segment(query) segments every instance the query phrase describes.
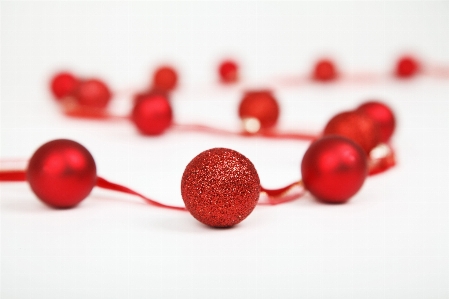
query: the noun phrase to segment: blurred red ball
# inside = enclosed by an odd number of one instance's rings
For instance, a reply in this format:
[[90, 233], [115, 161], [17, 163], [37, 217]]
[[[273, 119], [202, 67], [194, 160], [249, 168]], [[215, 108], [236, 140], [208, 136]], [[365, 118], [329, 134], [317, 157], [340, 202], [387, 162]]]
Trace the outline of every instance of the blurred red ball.
[[345, 137], [357, 143], [367, 154], [381, 142], [377, 123], [365, 114], [354, 111], [349, 111], [347, 112], [343, 112], [336, 115], [328, 122], [324, 130], [323, 135], [337, 135]]
[[141, 92], [134, 95], [134, 105], [141, 100], [146, 98], [150, 96], [160, 96], [164, 97], [168, 100], [170, 100], [170, 98], [168, 92], [165, 91], [152, 89], [152, 90]]
[[414, 58], [410, 56], [402, 56], [398, 61], [396, 67], [396, 76], [402, 78], [409, 78], [417, 74], [419, 70], [419, 65], [418, 61]]
[[132, 120], [135, 124], [140, 132], [145, 135], [158, 135], [163, 133], [171, 125], [173, 116], [171, 106], [168, 100], [164, 95], [156, 93], [152, 94], [151, 93], [146, 95], [140, 95], [136, 100], [132, 113]]
[[215, 148], [205, 151], [196, 156], [187, 166], [183, 174], [181, 185], [181, 191], [184, 202], [188, 211], [199, 221], [209, 226], [216, 227], [229, 227], [237, 224], [244, 220], [254, 209], [258, 201], [260, 194], [260, 181], [256, 169], [249, 159], [236, 151], [224, 148]]
[[240, 104], [239, 109], [239, 115], [242, 120], [254, 118], [253, 119], [258, 119], [261, 129], [267, 129], [272, 127], [276, 124], [279, 117], [280, 112], [280, 108], [278, 103], [271, 91], [265, 90], [254, 91], [246, 92]]
[[87, 149], [79, 143], [70, 140], [62, 139], [47, 142], [43, 145], [34, 153], [29, 162], [26, 174], [27, 179], [33, 191], [40, 200], [50, 206], [57, 208], [70, 208], [75, 206], [89, 195], [96, 183], [97, 178], [95, 161]]
[[88, 80], [82, 81], [75, 92], [75, 97], [79, 105], [86, 107], [98, 109], [102, 109], [106, 108], [108, 104], [111, 99], [112, 95], [107, 85], [102, 81], [98, 79], [90, 79]]
[[238, 66], [236, 62], [230, 60], [226, 60], [221, 63], [219, 67], [219, 71], [220, 79], [223, 83], [232, 83], [237, 81], [238, 79]]
[[153, 88], [157, 90], [166, 91], [170, 91], [174, 89], [175, 89], [178, 80], [178, 76], [174, 68], [167, 66], [162, 66], [155, 71], [153, 79]]
[[383, 103], [376, 101], [370, 101], [363, 104], [357, 108], [357, 111], [366, 115], [376, 122], [378, 126], [380, 138], [380, 142], [387, 142], [391, 137], [395, 129], [396, 122], [394, 114], [390, 107]]
[[318, 61], [315, 66], [313, 73], [313, 78], [318, 81], [329, 81], [333, 80], [337, 77], [337, 73], [336, 68], [334, 64], [331, 60], [325, 59]]
[[348, 201], [353, 195], [357, 193], [362, 186], [368, 173], [368, 168], [366, 155], [362, 149], [356, 144], [350, 140], [340, 136], [333, 135], [321, 138], [310, 145], [304, 156], [301, 165], [302, 180], [307, 190], [311, 192], [317, 199], [327, 203], [343, 203]]
[[71, 95], [75, 90], [79, 84], [79, 80], [74, 76], [70, 73], [66, 72], [56, 74], [52, 79], [51, 82], [51, 90], [53, 94], [56, 99], [60, 100], [67, 96]]

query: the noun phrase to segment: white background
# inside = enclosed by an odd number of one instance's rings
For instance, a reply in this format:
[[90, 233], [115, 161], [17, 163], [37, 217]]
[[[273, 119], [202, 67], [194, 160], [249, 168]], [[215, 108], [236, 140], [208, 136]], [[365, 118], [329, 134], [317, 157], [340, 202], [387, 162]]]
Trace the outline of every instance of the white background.
[[[187, 213], [155, 208], [134, 197], [96, 189], [80, 206], [70, 210], [52, 210], [39, 202], [25, 183], [2, 183], [0, 187], [1, 227], [1, 298], [391, 298], [449, 298], [449, 228], [448, 147], [449, 79], [423, 77], [403, 82], [391, 78], [374, 83], [286, 86], [276, 86], [276, 94], [282, 106], [281, 128], [319, 131], [331, 116], [371, 98], [383, 100], [395, 108], [399, 126], [393, 139], [398, 156], [398, 166], [384, 174], [369, 178], [360, 192], [346, 205], [320, 205], [309, 195], [288, 204], [272, 207], [258, 206], [246, 220], [234, 228], [217, 230], [203, 226]], [[231, 56], [241, 61], [245, 86], [274, 85], [272, 77], [307, 74], [316, 58], [331, 54], [344, 74], [368, 71], [388, 74], [399, 54], [410, 51], [429, 63], [449, 65], [449, 2], [299, 2], [295, 3], [221, 2], [203, 3], [1, 2], [1, 159], [29, 158], [37, 147], [54, 138], [71, 138], [85, 145], [94, 156], [100, 176], [126, 185], [165, 203], [181, 205], [180, 180], [185, 166], [195, 155], [208, 148], [222, 146], [240, 151], [254, 163], [264, 187], [279, 187], [300, 178], [299, 163], [308, 143], [211, 136], [197, 133], [170, 132], [158, 138], [142, 138], [128, 122], [81, 121], [63, 117], [48, 92], [48, 78], [58, 70], [69, 69], [85, 77], [97, 76], [105, 80], [114, 90], [141, 89], [148, 85], [151, 72], [160, 63], [173, 63], [180, 71], [181, 87], [172, 97], [176, 120], [183, 123], [200, 122], [231, 129], [238, 128], [237, 107], [243, 86], [224, 88], [217, 84], [215, 69], [220, 58]], [[130, 100], [122, 91], [112, 104], [113, 113], [127, 114]]]

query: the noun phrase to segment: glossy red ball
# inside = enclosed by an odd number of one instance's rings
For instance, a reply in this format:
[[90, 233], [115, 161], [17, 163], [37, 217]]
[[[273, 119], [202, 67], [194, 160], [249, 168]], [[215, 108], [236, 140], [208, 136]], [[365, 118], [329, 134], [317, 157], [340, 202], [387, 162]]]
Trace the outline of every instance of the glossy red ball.
[[404, 56], [399, 59], [396, 66], [396, 70], [395, 72], [397, 77], [404, 78], [408, 78], [412, 77], [418, 73], [419, 69], [419, 65], [418, 61], [414, 58], [410, 56]]
[[89, 195], [96, 183], [97, 178], [96, 171], [96, 165], [92, 156], [86, 148], [80, 144], [71, 140], [59, 139], [47, 143], [38, 148], [31, 158], [27, 167], [26, 176], [32, 190], [40, 200], [50, 206], [57, 208], [70, 208], [75, 206]]
[[332, 61], [327, 59], [323, 59], [323, 60], [318, 61], [315, 66], [313, 73], [313, 78], [317, 81], [330, 81], [336, 79], [337, 75], [336, 67]]
[[236, 62], [230, 60], [226, 60], [221, 63], [219, 67], [219, 72], [220, 80], [224, 83], [232, 83], [237, 81], [238, 79], [238, 66]]
[[57, 100], [60, 100], [67, 96], [71, 95], [75, 90], [77, 87], [79, 83], [79, 81], [75, 76], [70, 73], [66, 72], [56, 74], [52, 79], [50, 85], [52, 93]]
[[112, 95], [107, 85], [102, 81], [98, 79], [90, 79], [80, 83], [80, 84], [75, 92], [75, 97], [77, 101], [81, 106], [98, 109], [102, 109], [106, 108], [108, 104], [111, 99]]
[[187, 210], [199, 221], [209, 226], [216, 227], [229, 227], [237, 224], [244, 220], [254, 209], [258, 201], [260, 194], [260, 181], [256, 169], [249, 159], [234, 150], [223, 148], [214, 148], [205, 151], [196, 156], [187, 166], [183, 174], [181, 184], [181, 193]]
[[147, 135], [158, 135], [163, 133], [172, 123], [173, 114], [170, 103], [166, 97], [159, 93], [152, 93], [145, 95], [140, 95], [137, 99], [136, 97], [135, 105], [132, 112], [132, 120], [142, 134]]
[[156, 95], [164, 97], [168, 100], [170, 100], [169, 93], [165, 91], [160, 90], [156, 90], [152, 89], [154, 90], [150, 90], [138, 93], [134, 95], [134, 105], [141, 100], [146, 98], [149, 96], [156, 96]]
[[251, 118], [257, 119], [259, 121], [261, 129], [268, 129], [272, 127], [277, 123], [279, 116], [280, 112], [280, 108], [278, 103], [271, 91], [265, 90], [254, 91], [246, 92], [243, 98], [240, 103], [238, 112], [241, 119], [243, 120]]
[[340, 113], [333, 117], [327, 124], [322, 135], [337, 135], [345, 137], [360, 145], [368, 155], [372, 149], [377, 146], [380, 142], [379, 128], [376, 122], [366, 115], [355, 111], [349, 111]]
[[390, 107], [383, 103], [376, 101], [370, 101], [363, 104], [357, 108], [357, 111], [366, 115], [376, 122], [378, 126], [380, 138], [380, 142], [388, 142], [392, 135], [395, 129], [396, 123], [395, 116], [393, 112]]
[[175, 89], [178, 81], [178, 76], [174, 68], [167, 66], [162, 66], [155, 71], [153, 78], [153, 89], [157, 90], [166, 91], [170, 91]]
[[319, 200], [328, 203], [343, 203], [348, 201], [353, 195], [357, 193], [362, 186], [368, 173], [367, 157], [363, 150], [356, 144], [350, 140], [340, 136], [333, 135], [321, 138], [310, 145], [303, 158], [301, 165], [302, 180], [307, 190]]

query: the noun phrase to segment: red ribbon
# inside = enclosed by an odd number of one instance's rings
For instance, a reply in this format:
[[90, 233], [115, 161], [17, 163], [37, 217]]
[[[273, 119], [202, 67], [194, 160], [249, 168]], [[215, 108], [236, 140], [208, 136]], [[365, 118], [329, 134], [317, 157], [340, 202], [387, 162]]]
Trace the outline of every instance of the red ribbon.
[[[174, 206], [161, 203], [145, 196], [129, 188], [109, 181], [101, 177], [97, 177], [96, 187], [97, 187], [109, 190], [128, 194], [140, 197], [149, 204], [157, 207], [175, 210], [187, 211], [185, 207]], [[268, 197], [268, 204], [274, 205], [293, 200], [301, 196], [305, 192], [296, 193], [292, 194], [289, 192], [293, 187], [301, 185], [301, 182], [296, 182], [283, 188], [272, 190], [261, 187], [261, 192], [264, 192]], [[4, 171], [0, 171], [0, 182], [22, 182], [26, 181], [26, 171], [22, 170], [6, 170]]]

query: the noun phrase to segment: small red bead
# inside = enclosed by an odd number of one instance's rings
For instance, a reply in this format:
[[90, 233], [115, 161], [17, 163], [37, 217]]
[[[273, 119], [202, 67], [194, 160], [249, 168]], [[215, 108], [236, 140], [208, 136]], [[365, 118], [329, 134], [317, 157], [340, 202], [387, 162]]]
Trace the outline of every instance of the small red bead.
[[203, 152], [196, 156], [187, 166], [183, 174], [181, 184], [181, 194], [187, 209], [197, 220], [209, 226], [216, 227], [229, 227], [237, 224], [244, 220], [254, 209], [258, 201], [260, 194], [260, 181], [256, 169], [249, 159], [234, 150], [223, 148], [214, 148]]
[[225, 60], [227, 61], [222, 62], [219, 67], [219, 72], [220, 80], [224, 83], [233, 83], [237, 81], [238, 79], [238, 66], [236, 62], [229, 60]]
[[345, 137], [357, 143], [368, 155], [372, 149], [380, 143], [379, 129], [376, 123], [369, 117], [364, 114], [354, 111], [349, 111], [340, 113], [333, 117], [327, 124], [322, 135], [337, 135]]
[[260, 129], [268, 129], [272, 127], [276, 124], [279, 117], [280, 112], [280, 108], [278, 103], [271, 91], [265, 90], [254, 91], [246, 92], [240, 104], [239, 109], [239, 115], [242, 120], [253, 118], [258, 120], [260, 124]]
[[178, 80], [178, 76], [174, 68], [167, 66], [162, 66], [155, 71], [153, 79], [153, 88], [157, 90], [166, 91], [170, 91], [174, 89], [175, 89]]
[[317, 81], [324, 81], [322, 82], [334, 80], [337, 76], [337, 73], [336, 68], [334, 64], [331, 60], [325, 59], [318, 61], [315, 66], [313, 74], [313, 78]]
[[75, 97], [78, 103], [82, 106], [91, 108], [102, 109], [106, 108], [108, 104], [111, 99], [112, 95], [107, 85], [103, 81], [96, 79], [90, 79], [85, 81], [82, 81], [75, 92]]
[[328, 203], [342, 203], [346, 202], [355, 194], [359, 191], [363, 184], [368, 172], [368, 168], [366, 155], [362, 149], [356, 144], [350, 140], [340, 136], [333, 135], [321, 138], [310, 145], [303, 158], [301, 165], [302, 180], [307, 190], [311, 192], [318, 200]]
[[135, 124], [140, 132], [145, 135], [158, 135], [163, 133], [171, 125], [173, 116], [171, 106], [168, 100], [164, 95], [155, 93], [155, 94], [140, 95], [136, 100], [132, 113], [132, 120]]
[[52, 79], [51, 82], [51, 90], [53, 94], [56, 99], [60, 100], [67, 96], [71, 95], [75, 90], [79, 84], [79, 80], [74, 76], [70, 73], [66, 72], [56, 74]]
[[80, 144], [71, 140], [59, 139], [47, 143], [41, 146], [32, 156], [27, 167], [26, 176], [31, 188], [40, 200], [50, 206], [57, 208], [70, 208], [75, 206], [89, 195], [96, 183], [97, 178], [95, 161], [87, 149]]
[[396, 67], [396, 76], [400, 78], [408, 78], [412, 77], [418, 73], [419, 69], [419, 65], [418, 61], [414, 58], [410, 56], [402, 56], [398, 61]]
[[357, 108], [357, 111], [366, 115], [370, 118], [377, 123], [379, 129], [380, 141], [383, 142], [388, 142], [392, 135], [395, 129], [396, 123], [395, 117], [393, 112], [390, 107], [383, 103], [376, 101], [371, 101], [363, 104]]

